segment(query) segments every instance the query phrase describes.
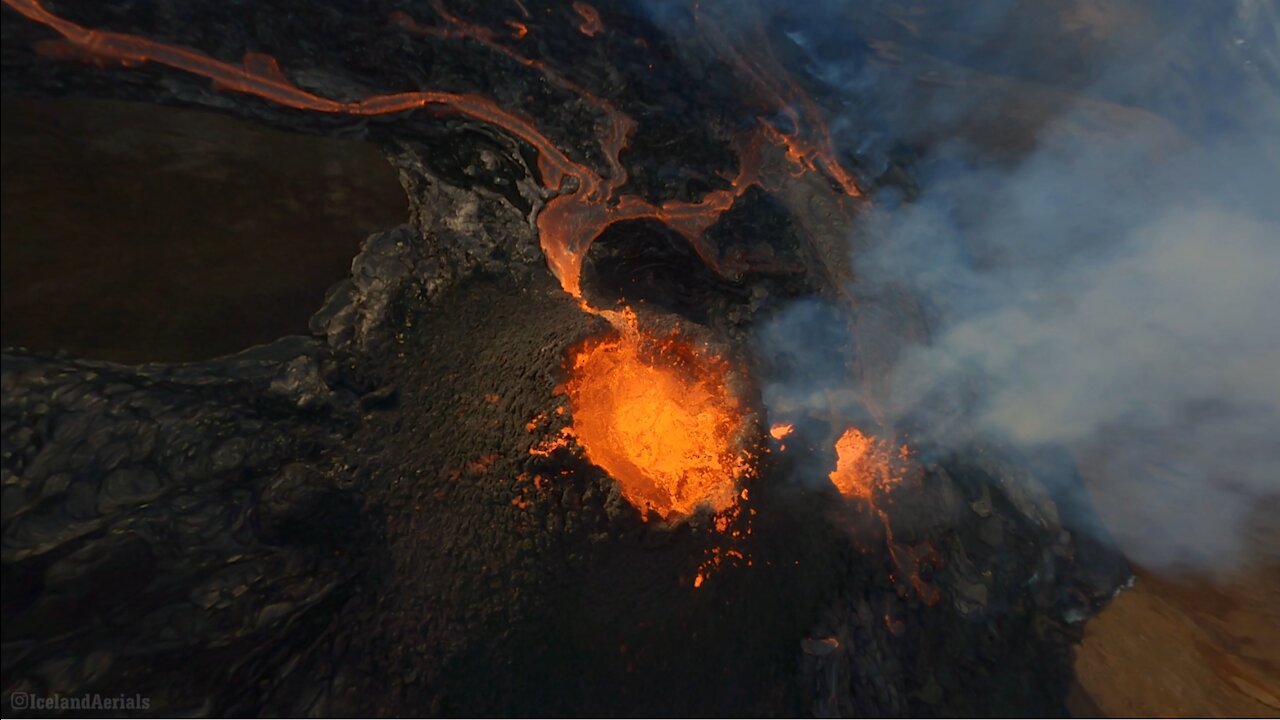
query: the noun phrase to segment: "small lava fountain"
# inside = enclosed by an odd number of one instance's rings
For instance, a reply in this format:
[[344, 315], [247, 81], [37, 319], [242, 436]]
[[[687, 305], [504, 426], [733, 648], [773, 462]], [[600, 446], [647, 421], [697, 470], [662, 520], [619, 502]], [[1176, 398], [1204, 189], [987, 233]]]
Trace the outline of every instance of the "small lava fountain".
[[829, 473], [829, 479], [843, 496], [871, 501], [875, 492], [882, 492], [900, 481], [903, 473], [903, 464], [909, 451], [905, 445], [895, 452], [889, 443], [866, 434], [854, 427], [848, 427], [836, 442], [837, 464], [835, 469]]
[[633, 314], [627, 313], [620, 330], [587, 341], [570, 353], [569, 378], [565, 386], [573, 416], [573, 433], [589, 459], [618, 481], [625, 498], [640, 510], [653, 510], [668, 520], [686, 516], [703, 507], [719, 513], [732, 506], [739, 496], [738, 480], [749, 471], [752, 454], [744, 445], [750, 416], [729, 384], [730, 366], [722, 357], [698, 350], [690, 341], [676, 334], [662, 339], [639, 328]]
[[844, 497], [863, 503], [879, 520], [883, 527], [885, 545], [893, 568], [892, 579], [907, 581], [898, 591], [905, 595], [905, 588], [910, 586], [925, 605], [932, 607], [940, 602], [942, 596], [938, 588], [923, 576], [921, 570], [926, 567], [936, 569], [942, 563], [935, 549], [927, 542], [914, 546], [902, 544], [896, 540], [890, 516], [883, 505], [889, 501], [886, 497], [891, 490], [902, 483], [908, 470], [910, 450], [905, 444], [895, 449], [890, 442], [867, 434], [852, 426], [846, 429], [836, 442], [837, 466], [829, 475], [830, 481]]

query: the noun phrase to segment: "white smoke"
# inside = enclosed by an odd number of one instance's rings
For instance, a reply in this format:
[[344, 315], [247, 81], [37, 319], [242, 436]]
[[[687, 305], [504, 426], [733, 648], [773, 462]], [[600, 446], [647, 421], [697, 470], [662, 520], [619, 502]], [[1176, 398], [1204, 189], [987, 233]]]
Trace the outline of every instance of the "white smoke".
[[[1024, 447], [1067, 446], [1082, 462], [1111, 531], [1136, 562], [1215, 571], [1249, 559], [1251, 514], [1280, 498], [1280, 22], [1275, 9], [1260, 3], [1131, 3], [1126, 18], [1143, 17], [1119, 34], [1126, 42], [1141, 38], [1143, 53], [1127, 52], [1115, 40], [1072, 75], [1067, 90], [1044, 91], [1039, 80], [992, 80], [994, 65], [1004, 64], [1010, 74], [1034, 75], [1053, 45], [1078, 41], [1071, 32], [1020, 40], [1024, 57], [986, 58], [982, 74], [959, 74], [957, 83], [911, 83], [912, 74], [952, 67], [936, 58], [961, 53], [935, 48], [897, 66], [832, 62], [815, 55], [815, 67], [829, 80], [844, 81], [850, 111], [844, 127], [874, 140], [862, 145], [868, 156], [927, 137], [928, 151], [910, 167], [919, 195], [897, 205], [887, 194], [865, 230], [875, 247], [854, 260], [862, 296], [875, 297], [877, 287], [909, 286], [923, 298], [933, 327], [928, 344], [902, 352], [891, 372], [890, 412], [932, 442], [957, 447], [978, 437], [1008, 441]], [[1022, 108], [1008, 118], [1009, 134], [1029, 133], [1016, 125], [1026, 113], [1019, 95], [1044, 103], [1028, 143], [999, 148], [1000, 119], [992, 120], [993, 107]], [[785, 313], [761, 337], [805, 342], [812, 312]], [[987, 8], [971, 27], [992, 31], [989, 47], [1027, 18], [1002, 22]], [[797, 387], [774, 386], [765, 399], [795, 403]], [[821, 34], [801, 27], [791, 33], [803, 46]], [[965, 37], [966, 47], [983, 47], [982, 38]]]

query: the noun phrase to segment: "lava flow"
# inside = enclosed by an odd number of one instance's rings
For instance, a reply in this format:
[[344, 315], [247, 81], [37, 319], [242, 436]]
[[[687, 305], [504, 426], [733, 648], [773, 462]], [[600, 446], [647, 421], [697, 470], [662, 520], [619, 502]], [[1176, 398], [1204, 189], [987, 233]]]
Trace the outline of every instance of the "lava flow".
[[[832, 137], [822, 112], [817, 105], [787, 73], [775, 55], [768, 37], [757, 19], [754, 34], [734, 33], [728, 29], [745, 26], [741, 18], [729, 21], [716, 18], [700, 3], [694, 2], [694, 17], [700, 31], [712, 46], [749, 81], [760, 102], [768, 112], [780, 115], [787, 121], [785, 127], [770, 118], [760, 118], [761, 128], [768, 140], [782, 149], [798, 175], [814, 171], [824, 173], [846, 196], [859, 197], [861, 192], [852, 174], [839, 162]], [[732, 12], [740, 13], [744, 10], [740, 3], [729, 3]]]
[[[210, 79], [221, 90], [251, 95], [289, 108], [317, 112], [363, 116], [387, 115], [433, 106], [500, 127], [535, 148], [544, 188], [552, 195], [536, 219], [540, 243], [551, 268], [567, 292], [581, 300], [581, 266], [592, 243], [610, 224], [639, 219], [658, 220], [685, 236], [704, 261], [719, 272], [735, 270], [719, 260], [717, 252], [701, 236], [750, 187], [759, 182], [760, 159], [756, 137], [740, 144], [740, 168], [728, 189], [714, 190], [696, 202], [671, 201], [656, 205], [636, 195], [618, 196], [628, 177], [619, 159], [635, 126], [632, 119], [552, 70], [545, 64], [522, 56], [500, 44], [492, 30], [466, 23], [447, 13], [439, 2], [432, 3], [448, 27], [432, 28], [419, 25], [403, 12], [392, 13], [392, 22], [415, 34], [474, 41], [544, 75], [550, 83], [575, 94], [599, 110], [608, 126], [599, 139], [610, 172], [606, 177], [573, 160], [521, 113], [504, 109], [488, 98], [471, 94], [434, 91], [412, 91], [374, 95], [359, 100], [340, 101], [318, 95], [293, 84], [271, 56], [248, 52], [241, 65], [220, 61], [203, 53], [126, 33], [90, 29], [52, 13], [38, 0], [1, 0], [18, 13], [55, 31], [62, 39], [40, 43], [39, 50], [48, 56], [130, 66], [151, 62]], [[781, 83], [788, 91], [778, 91], [779, 82], [761, 68], [739, 63], [757, 84], [763, 84], [771, 100], [784, 103], [783, 112], [794, 114], [785, 101], [800, 101], [804, 120], [821, 135], [816, 144], [766, 125], [762, 137], [783, 147], [802, 172], [822, 168], [848, 195], [858, 195], [857, 188], [830, 151], [830, 142], [811, 102], [789, 81]], [[594, 9], [582, 2], [577, 10], [584, 18], [584, 31], [591, 35], [604, 30]]]
[[573, 433], [589, 459], [618, 481], [625, 498], [640, 510], [651, 509], [667, 519], [687, 516], [702, 506], [718, 513], [731, 507], [739, 497], [737, 481], [749, 471], [752, 454], [742, 446], [749, 427], [748, 416], [729, 384], [729, 367], [722, 358], [701, 352], [685, 339], [673, 336], [662, 340], [638, 328], [633, 314], [626, 313], [627, 322], [621, 330], [586, 342], [571, 352], [566, 392], [573, 415]]

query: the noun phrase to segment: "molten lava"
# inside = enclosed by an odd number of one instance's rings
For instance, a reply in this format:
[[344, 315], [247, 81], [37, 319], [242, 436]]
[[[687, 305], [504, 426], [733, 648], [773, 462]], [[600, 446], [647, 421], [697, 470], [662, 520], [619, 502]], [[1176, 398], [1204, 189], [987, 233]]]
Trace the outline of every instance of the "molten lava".
[[866, 434], [854, 427], [848, 427], [836, 442], [837, 466], [829, 475], [831, 482], [846, 497], [863, 501], [883, 525], [885, 545], [893, 568], [890, 576], [897, 585], [900, 580], [906, 580], [906, 585], [900, 585], [899, 593], [907, 592], [901, 588], [911, 588], [926, 605], [933, 607], [941, 601], [941, 591], [923, 576], [922, 569], [940, 567], [941, 559], [931, 545], [926, 542], [915, 546], [905, 545], [896, 540], [889, 514], [876, 502], [886, 491], [902, 482], [908, 465], [909, 449], [904, 444], [895, 451], [889, 443]]
[[906, 451], [905, 446], [896, 455], [887, 443], [865, 434], [856, 428], [850, 426], [836, 442], [837, 466], [829, 475], [829, 479], [844, 496], [871, 501], [875, 492], [882, 492], [900, 481], [902, 476], [901, 457]]
[[573, 417], [573, 433], [588, 459], [608, 472], [620, 485], [624, 497], [640, 510], [652, 509], [668, 520], [689, 515], [701, 506], [719, 513], [733, 506], [739, 496], [738, 480], [749, 471], [751, 455], [742, 445], [748, 429], [747, 414], [729, 384], [727, 363], [720, 357], [700, 352], [686, 340], [676, 336], [662, 340], [638, 328], [628, 313], [629, 321], [622, 330], [587, 342], [571, 353], [566, 391]]
[[[701, 236], [749, 188], [760, 182], [760, 138], [781, 147], [800, 173], [818, 170], [829, 176], [850, 197], [860, 194], [852, 177], [836, 159], [828, 131], [813, 103], [775, 62], [764, 66], [747, 62], [733, 41], [718, 42], [736, 65], [758, 86], [768, 102], [787, 118], [796, 131], [788, 132], [765, 122], [760, 135], [739, 144], [740, 167], [729, 188], [711, 191], [698, 201], [670, 201], [656, 205], [636, 195], [620, 194], [628, 179], [620, 158], [636, 125], [633, 119], [544, 64], [505, 47], [492, 29], [468, 23], [448, 12], [439, 0], [430, 3], [444, 25], [422, 26], [401, 10], [393, 12], [389, 20], [411, 34], [475, 42], [543, 75], [547, 82], [577, 96], [596, 110], [605, 126], [598, 139], [609, 171], [605, 176], [571, 158], [521, 113], [503, 108], [490, 99], [471, 94], [434, 91], [413, 91], [379, 94], [352, 101], [333, 100], [302, 89], [287, 76], [271, 56], [249, 52], [241, 65], [220, 61], [204, 53], [126, 33], [88, 28], [50, 12], [40, 0], [0, 0], [19, 14], [56, 32], [62, 38], [39, 43], [40, 54], [59, 59], [78, 59], [101, 64], [113, 63], [129, 67], [151, 62], [210, 79], [221, 90], [246, 94], [298, 110], [357, 116], [389, 115], [430, 107], [470, 117], [502, 129], [534, 147], [544, 187], [551, 196], [536, 220], [540, 242], [551, 268], [567, 292], [581, 300], [581, 265], [591, 244], [610, 224], [646, 218], [662, 222], [683, 235], [714, 271], [734, 271]], [[587, 3], [574, 3], [574, 9], [583, 20], [581, 31], [590, 36], [604, 31], [598, 12]], [[515, 22], [516, 38], [524, 37], [528, 26]], [[801, 127], [817, 136], [811, 140], [800, 135]]]
[[[694, 15], [697, 26], [711, 46], [749, 82], [766, 112], [778, 116], [773, 119], [761, 116], [761, 128], [768, 141], [783, 149], [797, 176], [810, 172], [822, 172], [848, 197], [859, 197], [861, 192], [853, 175], [839, 160], [830, 131], [819, 107], [788, 74], [777, 57], [759, 18], [751, 18], [740, 3], [724, 3], [710, 8], [694, 2]], [[732, 13], [734, 17], [720, 17], [721, 13]]]
[[771, 426], [769, 431], [771, 436], [776, 440], [782, 440], [790, 435], [794, 432], [794, 425], [790, 423], [779, 423]]

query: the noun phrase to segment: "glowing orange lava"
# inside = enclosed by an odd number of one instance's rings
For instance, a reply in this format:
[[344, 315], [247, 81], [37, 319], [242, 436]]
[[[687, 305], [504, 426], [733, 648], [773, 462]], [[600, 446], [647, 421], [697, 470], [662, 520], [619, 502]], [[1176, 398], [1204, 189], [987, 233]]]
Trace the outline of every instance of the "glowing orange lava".
[[850, 426], [836, 442], [837, 466], [829, 475], [829, 479], [841, 493], [847, 497], [870, 500], [875, 492], [884, 490], [900, 481], [901, 471], [898, 457], [889, 444], [865, 434], [856, 428]]
[[652, 509], [666, 519], [688, 516], [701, 506], [718, 513], [732, 507], [739, 497], [738, 480], [748, 472], [751, 455], [742, 445], [748, 429], [747, 414], [729, 385], [727, 364], [722, 358], [697, 351], [686, 339], [675, 336], [662, 340], [640, 329], [632, 321], [622, 330], [583, 344], [571, 353], [566, 391], [573, 416], [573, 434], [590, 460], [619, 482], [624, 498], [642, 510]]
[[[551, 268], [567, 292], [581, 300], [580, 267], [592, 243], [610, 224], [646, 218], [662, 222], [683, 235], [707, 264], [720, 273], [739, 270], [719, 258], [716, 248], [701, 236], [749, 188], [760, 182], [760, 137], [782, 147], [801, 172], [822, 170], [852, 197], [859, 194], [851, 176], [837, 163], [826, 128], [814, 105], [775, 63], [765, 67], [746, 62], [733, 42], [720, 42], [731, 59], [793, 123], [817, 135], [813, 141], [766, 124], [761, 135], [739, 143], [740, 167], [729, 189], [713, 190], [697, 201], [670, 201], [656, 205], [636, 195], [620, 194], [628, 179], [619, 157], [635, 128], [634, 120], [537, 60], [519, 54], [500, 43], [494, 30], [466, 22], [448, 12], [438, 0], [431, 3], [444, 25], [423, 27], [402, 11], [392, 12], [391, 21], [410, 33], [473, 41], [541, 73], [548, 82], [576, 95], [596, 109], [605, 127], [598, 137], [608, 170], [606, 177], [573, 159], [540, 131], [534, 121], [479, 95], [426, 90], [378, 94], [351, 101], [335, 100], [307, 91], [291, 81], [272, 56], [249, 52], [240, 65], [222, 61], [201, 52], [131, 34], [88, 28], [50, 12], [40, 0], [0, 0], [18, 13], [55, 31], [61, 38], [38, 43], [38, 52], [49, 57], [131, 67], [151, 62], [210, 79], [219, 90], [248, 94], [292, 109], [357, 116], [390, 115], [428, 107], [460, 114], [503, 129], [536, 149], [538, 169], [547, 191], [553, 195], [536, 218], [540, 242]], [[586, 3], [575, 3], [575, 9], [583, 19], [582, 32], [592, 35], [604, 30], [596, 10]], [[515, 23], [517, 39], [524, 36], [525, 26]]]
[[942, 595], [937, 587], [923, 578], [921, 570], [927, 567], [938, 568], [942, 559], [928, 542], [914, 546], [904, 545], [896, 541], [889, 514], [877, 503], [877, 497], [903, 481], [910, 455], [909, 448], [904, 445], [895, 450], [890, 443], [870, 436], [854, 427], [849, 427], [836, 442], [837, 465], [828, 478], [845, 497], [863, 501], [883, 525], [885, 543], [893, 569], [891, 577], [896, 584], [902, 578], [926, 605], [932, 607], [941, 601]]
[[794, 426], [790, 423], [778, 423], [771, 426], [769, 431], [771, 436], [776, 440], [781, 440], [787, 437], [794, 432]]
[[[761, 127], [768, 141], [783, 149], [797, 176], [814, 171], [824, 173], [846, 196], [859, 197], [861, 192], [853, 175], [839, 160], [830, 131], [819, 107], [788, 74], [777, 57], [759, 19], [751, 31], [740, 3], [725, 3], [712, 8], [695, 1], [694, 16], [698, 27], [709, 44], [751, 84], [759, 99], [769, 111], [786, 118], [786, 125], [761, 117]], [[723, 19], [715, 16], [725, 12], [735, 13], [732, 19]]]

